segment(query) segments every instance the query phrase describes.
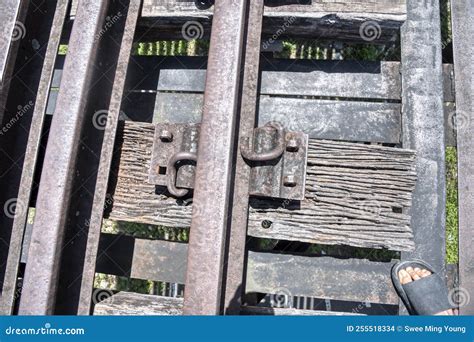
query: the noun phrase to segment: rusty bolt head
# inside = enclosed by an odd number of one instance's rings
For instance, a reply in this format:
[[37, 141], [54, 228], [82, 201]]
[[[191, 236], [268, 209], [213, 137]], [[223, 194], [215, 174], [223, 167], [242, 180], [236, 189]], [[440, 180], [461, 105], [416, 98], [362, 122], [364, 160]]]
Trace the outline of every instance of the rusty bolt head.
[[299, 144], [297, 140], [298, 139], [292, 138], [291, 139], [287, 141], [286, 148], [287, 151], [292, 152], [297, 152], [299, 148]]
[[163, 142], [171, 142], [173, 139], [173, 133], [168, 130], [165, 129], [160, 132], [160, 140]]
[[297, 185], [296, 178], [294, 175], [286, 175], [283, 180], [284, 186], [289, 187], [295, 187]]

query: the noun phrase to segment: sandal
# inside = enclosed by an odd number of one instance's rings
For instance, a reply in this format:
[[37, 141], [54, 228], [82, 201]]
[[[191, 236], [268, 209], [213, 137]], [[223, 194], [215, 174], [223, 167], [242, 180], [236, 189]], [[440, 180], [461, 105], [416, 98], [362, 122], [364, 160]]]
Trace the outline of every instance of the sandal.
[[[404, 303], [408, 311], [412, 315], [433, 315], [453, 308], [449, 301], [447, 287], [442, 279], [429, 264], [421, 260], [412, 260], [410, 261], [403, 261], [399, 262], [392, 267], [391, 276], [393, 284], [399, 296]], [[398, 274], [400, 270], [410, 267], [415, 268], [422, 268], [431, 272], [431, 275], [422, 278], [402, 285]]]

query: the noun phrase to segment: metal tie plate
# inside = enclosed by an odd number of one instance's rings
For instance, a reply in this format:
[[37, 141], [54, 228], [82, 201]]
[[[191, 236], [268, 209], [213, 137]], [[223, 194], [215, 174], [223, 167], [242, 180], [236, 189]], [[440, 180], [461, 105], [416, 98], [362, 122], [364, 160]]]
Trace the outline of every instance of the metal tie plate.
[[[286, 131], [280, 123], [271, 122], [262, 127], [256, 128], [252, 137], [245, 137], [241, 139], [241, 154], [251, 167], [250, 184], [250, 195], [254, 196], [298, 200], [303, 200], [305, 191], [308, 136], [301, 132]], [[149, 182], [156, 185], [167, 187], [170, 194], [177, 197], [184, 197], [194, 187], [195, 167], [196, 162], [200, 129], [200, 124], [160, 123], [155, 126], [155, 135], [149, 174]]]

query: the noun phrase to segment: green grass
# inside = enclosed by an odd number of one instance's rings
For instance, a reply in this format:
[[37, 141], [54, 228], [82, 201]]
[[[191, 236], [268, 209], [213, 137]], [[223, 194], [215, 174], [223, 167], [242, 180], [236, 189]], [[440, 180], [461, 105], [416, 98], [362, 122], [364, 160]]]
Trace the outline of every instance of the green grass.
[[446, 221], [446, 253], [447, 263], [458, 263], [458, 193], [457, 170], [457, 150], [453, 147], [448, 147], [446, 150], [446, 182], [447, 186]]

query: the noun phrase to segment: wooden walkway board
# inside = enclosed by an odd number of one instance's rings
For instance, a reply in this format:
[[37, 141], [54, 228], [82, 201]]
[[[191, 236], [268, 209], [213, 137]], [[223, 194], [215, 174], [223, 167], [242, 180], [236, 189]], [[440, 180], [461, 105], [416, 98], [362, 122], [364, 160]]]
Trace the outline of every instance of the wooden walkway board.
[[[119, 292], [99, 303], [95, 306], [94, 315], [116, 315], [126, 316], [133, 315], [164, 316], [171, 316], [182, 315], [183, 307], [183, 299], [127, 292]], [[329, 315], [358, 315], [352, 313], [309, 310], [301, 310], [289, 308], [244, 307], [242, 307], [242, 315], [272, 315], [281, 316], [302, 315], [306, 316]]]
[[[393, 262], [375, 262], [365, 259], [343, 259], [321, 256], [305, 256], [251, 251], [248, 256], [247, 267], [246, 293], [284, 294], [293, 296], [343, 300], [348, 301], [359, 301], [384, 304], [398, 304], [398, 298], [391, 283], [390, 272]], [[182, 243], [142, 239], [136, 239], [128, 236], [109, 234], [102, 234], [97, 267], [97, 272], [141, 279], [183, 284], [187, 267], [188, 244]], [[124, 259], [122, 255], [127, 244], [131, 254]], [[173, 269], [167, 265], [174, 265]], [[123, 272], [130, 269], [130, 273]]]
[[[401, 209], [409, 209], [411, 201], [411, 193], [415, 185], [416, 177], [413, 167], [415, 156], [413, 152], [405, 150], [372, 145], [311, 140], [309, 151], [306, 197], [305, 201], [292, 203], [252, 200], [248, 235], [265, 238], [280, 239], [328, 244], [345, 244], [360, 247], [387, 248], [394, 250], [410, 250], [414, 248], [408, 215], [401, 213]], [[191, 204], [167, 196], [164, 189], [148, 183], [147, 179], [153, 141], [154, 125], [145, 123], [126, 122], [123, 129], [119, 134], [122, 145], [121, 154], [117, 156], [112, 173], [119, 175], [111, 181], [112, 186], [109, 190], [114, 200], [109, 217], [115, 220], [129, 221], [176, 227], [189, 227], [191, 217]], [[263, 220], [272, 222], [271, 228], [264, 228]]]
[[372, 303], [398, 304], [398, 297], [394, 290], [390, 277], [390, 270], [393, 263], [373, 262], [363, 259], [337, 259], [329, 257], [319, 257], [315, 258], [291, 255], [249, 252], [246, 292], [273, 293], [291, 294], [291, 296], [304, 296], [308, 297], [360, 301], [364, 301]]
[[[305, 131], [311, 138], [379, 142], [399, 144], [401, 135], [401, 89], [400, 62], [369, 62], [266, 59], [263, 64], [259, 117], [260, 125], [274, 119], [287, 123], [300, 124], [293, 129]], [[207, 62], [205, 57], [172, 57], [136, 56], [128, 74], [128, 87], [133, 90], [128, 93], [122, 109], [124, 114], [128, 119], [137, 121], [200, 122]], [[443, 65], [446, 141], [448, 146], [456, 146], [456, 141], [453, 121], [454, 105], [453, 66], [449, 64]], [[60, 66], [55, 72], [47, 112], [53, 114], [62, 72]], [[380, 100], [391, 100], [387, 104]]]
[[[270, 37], [280, 29], [284, 36], [317, 37], [322, 37], [326, 39], [351, 40], [361, 41], [360, 27], [365, 23], [370, 21], [375, 31], [372, 42], [379, 43], [391, 41], [398, 33], [397, 31], [406, 18], [406, 0], [386, 0], [370, 2], [358, 0], [332, 1], [323, 0], [321, 1], [312, 1], [305, 4], [295, 4], [275, 6], [270, 3], [265, 7], [263, 31], [265, 35]], [[203, 33], [207, 36], [210, 30], [213, 8], [202, 6], [198, 8], [195, 2], [185, 2], [177, 0], [145, 0], [142, 13], [145, 23], [149, 20], [151, 25], [159, 19], [160, 35], [167, 34], [171, 38], [177, 38], [183, 23], [197, 20], [204, 29]]]
[[140, 315], [150, 315], [171, 316], [182, 315], [183, 305], [183, 300], [184, 299], [141, 294], [128, 292], [119, 292], [97, 304], [94, 309], [94, 315], [121, 315], [126, 316], [131, 315], [135, 316]]

